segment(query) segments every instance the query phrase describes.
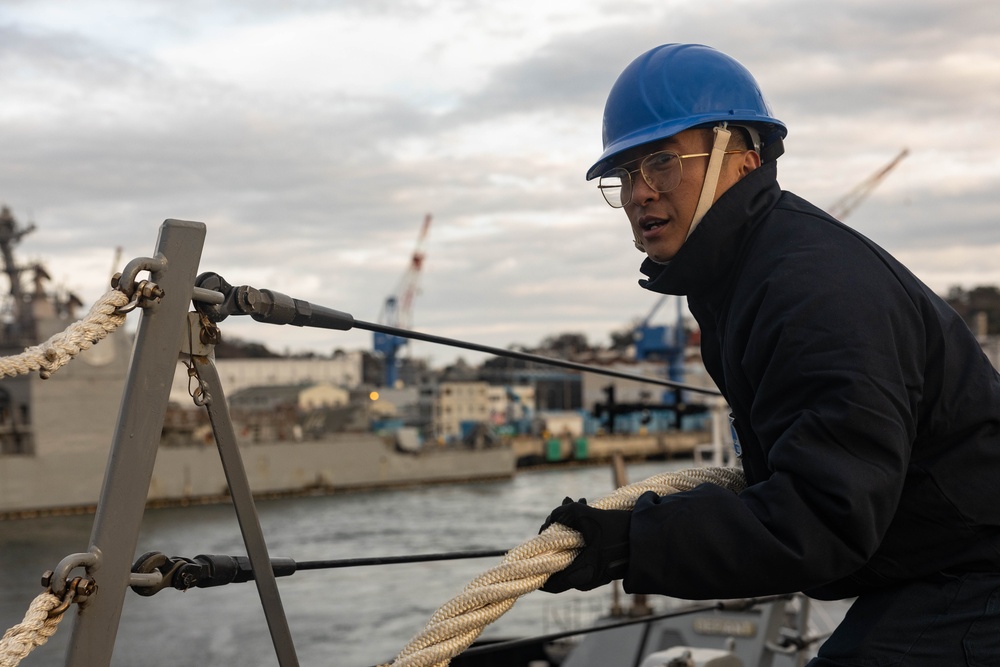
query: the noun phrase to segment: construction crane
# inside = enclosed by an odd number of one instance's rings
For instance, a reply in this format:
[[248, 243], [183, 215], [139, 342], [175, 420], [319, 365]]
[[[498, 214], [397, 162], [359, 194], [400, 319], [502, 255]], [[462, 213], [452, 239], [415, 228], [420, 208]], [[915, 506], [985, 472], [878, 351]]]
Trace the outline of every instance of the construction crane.
[[[666, 363], [669, 380], [676, 382], [685, 382], [684, 355], [687, 339], [683, 324], [683, 301], [676, 296], [676, 323], [672, 326], [650, 324], [653, 318], [669, 297], [662, 294], [649, 312], [631, 331], [636, 361], [661, 361]], [[645, 425], [652, 420], [654, 411], [671, 411], [674, 428], [682, 429], [682, 420], [685, 415], [694, 415], [705, 411], [706, 407], [700, 404], [688, 403], [679, 389], [666, 389], [659, 401], [651, 401], [645, 396], [639, 402], [623, 403], [616, 401], [615, 384], [603, 387], [606, 397], [605, 402], [595, 404], [593, 412], [594, 416], [603, 420], [609, 432], [615, 432], [615, 416], [633, 413], [641, 413], [640, 422]]]
[[667, 361], [669, 379], [678, 382], [684, 382], [684, 351], [686, 340], [683, 324], [682, 310], [683, 304], [680, 298], [676, 299], [677, 308], [675, 326], [651, 325], [651, 320], [667, 299], [669, 295], [662, 295], [647, 315], [633, 330], [633, 340], [635, 344], [635, 356], [638, 361], [653, 359]]
[[[408, 267], [394, 292], [385, 299], [378, 319], [379, 323], [389, 326], [406, 329], [410, 328], [412, 323], [412, 305], [418, 290], [418, 283], [425, 256], [423, 248], [429, 231], [432, 217], [428, 213], [422, 223], [415, 248]], [[407, 343], [408, 339], [384, 333], [376, 332], [373, 339], [374, 350], [383, 356], [385, 366], [384, 379], [384, 386], [392, 388], [397, 386], [399, 381], [400, 351]]]
[[909, 153], [908, 148], [903, 148], [900, 153], [887, 164], [855, 187], [831, 205], [827, 210], [830, 215], [840, 220], [845, 219], [874, 189]]
[[[673, 326], [651, 324], [652, 319], [670, 295], [662, 295], [644, 319], [633, 329], [633, 339], [635, 347], [635, 357], [637, 361], [650, 360], [658, 360], [666, 362], [668, 378], [672, 381], [682, 383], [686, 381], [684, 358], [687, 338], [683, 323], [683, 300], [679, 297], [675, 297], [676, 307], [676, 318]], [[673, 406], [676, 427], [681, 429], [681, 412], [686, 410], [680, 391], [666, 390], [663, 394], [661, 407]]]

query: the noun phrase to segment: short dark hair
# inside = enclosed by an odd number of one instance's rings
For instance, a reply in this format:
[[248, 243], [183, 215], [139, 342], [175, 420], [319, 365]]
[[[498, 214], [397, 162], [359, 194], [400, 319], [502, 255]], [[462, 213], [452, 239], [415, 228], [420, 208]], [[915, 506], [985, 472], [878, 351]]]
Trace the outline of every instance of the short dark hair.
[[[730, 135], [726, 148], [729, 150], [739, 150], [743, 151], [754, 150], [754, 141], [747, 127], [736, 125], [727, 125]], [[709, 150], [714, 144], [715, 137], [714, 126], [702, 126], [706, 139], [706, 144]]]
[[747, 128], [743, 126], [733, 125], [728, 127], [731, 133], [728, 144], [728, 149], [735, 150], [754, 150], [754, 143]]

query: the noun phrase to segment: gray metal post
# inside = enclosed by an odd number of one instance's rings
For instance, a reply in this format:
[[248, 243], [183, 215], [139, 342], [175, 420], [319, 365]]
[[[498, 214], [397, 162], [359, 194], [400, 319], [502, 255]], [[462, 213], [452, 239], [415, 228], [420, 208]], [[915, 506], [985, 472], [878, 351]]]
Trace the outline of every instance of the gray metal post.
[[209, 357], [195, 357], [194, 361], [200, 378], [211, 397], [207, 407], [217, 445], [225, 472], [231, 497], [235, 508], [249, 559], [255, 576], [255, 580], [280, 667], [298, 667], [298, 661], [287, 620], [285, 615], [242, 458], [216, 366]]
[[186, 316], [207, 230], [202, 223], [167, 219], [160, 228], [155, 259], [165, 259], [159, 268], [151, 271], [151, 280], [161, 287], [165, 294], [161, 302], [142, 311], [91, 537], [90, 552], [98, 557], [96, 565], [88, 571], [99, 587], [77, 616], [65, 664], [73, 667], [102, 667], [110, 664], [158, 446], [170, 390], [187, 321]]

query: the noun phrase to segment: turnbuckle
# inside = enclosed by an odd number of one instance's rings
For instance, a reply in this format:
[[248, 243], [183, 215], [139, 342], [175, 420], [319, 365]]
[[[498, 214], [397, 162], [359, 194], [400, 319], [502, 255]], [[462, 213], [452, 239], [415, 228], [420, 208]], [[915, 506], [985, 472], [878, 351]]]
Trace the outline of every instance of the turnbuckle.
[[234, 287], [218, 274], [207, 272], [196, 277], [195, 290], [200, 295], [217, 294], [213, 300], [199, 298], [195, 305], [198, 311], [212, 322], [220, 322], [232, 315], [247, 315], [259, 322], [280, 325], [306, 326], [348, 331], [354, 327], [354, 318], [350, 314], [320, 306], [268, 289], [259, 289], [245, 285]]
[[[155, 551], [144, 554], [137, 559], [131, 568], [130, 586], [135, 593], [144, 596], [151, 596], [166, 588], [174, 588], [183, 592], [193, 587], [204, 588], [255, 580], [253, 568], [247, 556], [199, 555], [192, 559], [181, 557], [170, 557]], [[270, 562], [274, 576], [287, 576], [296, 572], [296, 563], [290, 558], [272, 558]]]
[[175, 576], [189, 561], [182, 558], [169, 558], [161, 552], [147, 552], [136, 560], [131, 569], [132, 574], [129, 580], [131, 589], [141, 596], [151, 596], [168, 587], [174, 587]]

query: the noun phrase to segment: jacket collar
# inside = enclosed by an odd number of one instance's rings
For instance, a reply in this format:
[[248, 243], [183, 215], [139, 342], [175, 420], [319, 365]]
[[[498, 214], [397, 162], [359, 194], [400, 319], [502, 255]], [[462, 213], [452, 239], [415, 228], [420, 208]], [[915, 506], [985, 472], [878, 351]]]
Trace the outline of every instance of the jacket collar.
[[725, 192], [709, 210], [700, 224], [669, 263], [659, 264], [647, 258], [639, 270], [649, 278], [638, 282], [641, 286], [652, 291], [666, 294], [699, 296], [714, 292], [728, 284], [748, 235], [757, 224], [776, 204], [781, 194], [776, 178], [776, 164], [772, 161], [757, 168]]

